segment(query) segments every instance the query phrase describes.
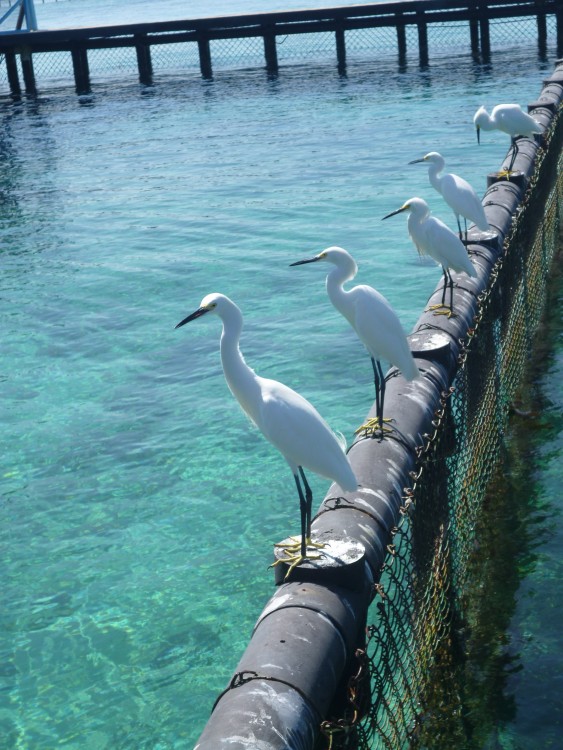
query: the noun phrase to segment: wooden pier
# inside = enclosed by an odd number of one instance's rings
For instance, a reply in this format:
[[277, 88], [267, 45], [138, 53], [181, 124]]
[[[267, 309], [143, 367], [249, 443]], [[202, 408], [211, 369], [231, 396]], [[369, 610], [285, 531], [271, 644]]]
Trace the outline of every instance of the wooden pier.
[[395, 27], [399, 65], [404, 64], [407, 53], [407, 26], [416, 27], [420, 66], [429, 64], [428, 27], [433, 24], [467, 22], [468, 46], [476, 60], [487, 62], [491, 56], [489, 22], [501, 19], [536, 18], [539, 49], [545, 48], [547, 33], [547, 16], [556, 18], [557, 56], [563, 55], [563, 0], [404, 0], [397, 2], [318, 9], [263, 13], [162, 22], [40, 31], [17, 31], [0, 33], [0, 53], [3, 57], [11, 94], [21, 96], [20, 70], [26, 95], [37, 94], [37, 84], [33, 61], [34, 53], [67, 52], [71, 57], [77, 93], [88, 93], [91, 87], [88, 60], [88, 50], [130, 47], [136, 51], [139, 80], [144, 84], [150, 84], [154, 75], [150, 48], [160, 45], [195, 42], [198, 48], [200, 72], [203, 77], [211, 78], [213, 70], [210, 44], [212, 40], [239, 39], [257, 37], [263, 40], [264, 62], [268, 72], [278, 71], [277, 38], [289, 35], [332, 32], [335, 39], [335, 59], [340, 69], [346, 68], [346, 33], [351, 30]]

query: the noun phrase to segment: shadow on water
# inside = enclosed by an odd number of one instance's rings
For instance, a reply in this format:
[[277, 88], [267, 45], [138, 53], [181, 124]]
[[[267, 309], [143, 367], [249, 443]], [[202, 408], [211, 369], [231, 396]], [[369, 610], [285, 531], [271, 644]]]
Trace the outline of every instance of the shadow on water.
[[[554, 402], [545, 392], [546, 373], [553, 370], [557, 343], [561, 336], [561, 297], [563, 289], [563, 276], [560, 272], [552, 281], [545, 318], [538, 333], [529, 371], [515, 402], [508, 429], [504, 456], [485, 500], [475, 533], [475, 546], [469, 569], [469, 587], [463, 602], [465, 620], [436, 657], [436, 679], [429, 697], [430, 708], [425, 714], [422, 743], [416, 746], [432, 750], [534, 750], [556, 746], [559, 697], [541, 682], [541, 660], [534, 661], [527, 650], [531, 641], [536, 640], [535, 649], [556, 666], [559, 653], [545, 654], [549, 647], [544, 641], [544, 631], [557, 631], [557, 606], [559, 581], [542, 559], [559, 526], [555, 494], [545, 493], [543, 484], [549, 471], [548, 463], [559, 450], [563, 416], [560, 399]], [[528, 582], [531, 576], [540, 595], [553, 600], [554, 606], [529, 604], [537, 614], [537, 632], [528, 628], [521, 611], [521, 600], [536, 594]], [[520, 726], [524, 722], [529, 735], [524, 745], [520, 740]], [[525, 696], [526, 705], [520, 705], [519, 696]]]

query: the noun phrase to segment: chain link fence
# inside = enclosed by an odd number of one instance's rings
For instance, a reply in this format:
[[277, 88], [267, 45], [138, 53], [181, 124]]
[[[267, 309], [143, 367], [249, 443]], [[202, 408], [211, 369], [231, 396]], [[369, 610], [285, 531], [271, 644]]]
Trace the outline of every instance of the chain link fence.
[[[479, 300], [479, 309], [473, 326], [463, 343], [456, 380], [449, 392], [442, 394], [441, 405], [435, 415], [434, 430], [418, 453], [418, 467], [412, 474], [412, 487], [406, 489], [399, 525], [395, 528], [371, 611], [366, 646], [357, 650], [357, 668], [348, 685], [348, 707], [344, 715], [322, 724], [326, 748], [366, 750], [420, 748], [468, 750], [485, 745], [492, 727], [468, 720], [461, 687], [476, 678], [463, 672], [469, 632], [480, 627], [489, 615], [481, 600], [487, 594], [475, 585], [470, 572], [481, 582], [488, 560], [481, 556], [476, 530], [492, 479], [502, 482], [501, 468], [508, 417], [532, 353], [535, 334], [546, 306], [551, 265], [560, 246], [560, 212], [563, 207], [563, 119], [560, 114], [552, 127], [548, 149], [539, 152], [535, 172], [491, 276], [489, 287]], [[484, 707], [494, 697], [485, 688], [478, 699]]]

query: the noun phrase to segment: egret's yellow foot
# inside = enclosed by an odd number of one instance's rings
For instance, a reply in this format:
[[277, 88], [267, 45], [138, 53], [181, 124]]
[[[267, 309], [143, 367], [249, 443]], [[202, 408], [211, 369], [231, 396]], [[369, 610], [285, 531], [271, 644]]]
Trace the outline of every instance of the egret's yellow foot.
[[434, 311], [434, 315], [445, 315], [449, 318], [457, 316], [450, 307], [446, 305], [442, 304], [438, 304], [436, 305], [432, 305], [427, 308], [427, 311]]
[[[291, 544], [286, 544], [285, 542], [275, 543], [273, 547], [280, 547], [290, 557], [295, 556], [301, 549], [301, 537], [288, 537], [295, 543]], [[326, 546], [324, 543], [318, 542], [313, 542], [311, 538], [306, 538], [306, 548], [322, 549]]]
[[[295, 557], [298, 553], [301, 555], [301, 536], [290, 536], [289, 539], [293, 540], [293, 544], [286, 544], [286, 541], [276, 543], [273, 547], [281, 547], [287, 556], [288, 558]], [[310, 537], [305, 540], [305, 557], [308, 557], [307, 550], [312, 547], [314, 549], [323, 549], [327, 545], [322, 542], [314, 542]], [[279, 560], [276, 562], [285, 562], [285, 560]]]
[[505, 178], [508, 180], [510, 179], [510, 175], [516, 173], [512, 170], [502, 170], [497, 173], [498, 178]]
[[[301, 547], [300, 540], [297, 544], [287, 546], [283, 544], [276, 544], [273, 546], [282, 547], [283, 552], [287, 555], [286, 557], [277, 559], [270, 567], [274, 567], [280, 563], [289, 564], [289, 568], [284, 578], [285, 581], [289, 577], [293, 570], [302, 562], [306, 560], [314, 560], [321, 559], [321, 555], [307, 555], [303, 556], [300, 551]], [[325, 547], [326, 545], [322, 543], [312, 542], [309, 538], [307, 541], [307, 548], [312, 547], [318, 549]]]
[[301, 537], [289, 537], [290, 540], [293, 540], [293, 544], [289, 544], [289, 545], [284, 542], [275, 543], [273, 547], [278, 547], [283, 548], [284, 552], [286, 552], [289, 556], [292, 552], [296, 552], [295, 553], [301, 549]]
[[355, 430], [355, 435], [363, 431], [373, 434], [378, 431], [383, 433], [387, 432], [389, 433], [393, 431], [392, 428], [386, 426], [385, 422], [386, 423], [392, 422], [394, 420], [391, 418], [382, 418], [383, 426], [381, 426], [379, 418], [370, 418], [363, 424]]
[[305, 557], [299, 554], [297, 555], [292, 555], [282, 560], [280, 559], [276, 560], [270, 567], [274, 567], [280, 563], [288, 564], [289, 562], [289, 567], [284, 578], [285, 581], [290, 575], [294, 569], [296, 567], [304, 561], [309, 560], [316, 560], [321, 558], [320, 554], [316, 556], [306, 555]]

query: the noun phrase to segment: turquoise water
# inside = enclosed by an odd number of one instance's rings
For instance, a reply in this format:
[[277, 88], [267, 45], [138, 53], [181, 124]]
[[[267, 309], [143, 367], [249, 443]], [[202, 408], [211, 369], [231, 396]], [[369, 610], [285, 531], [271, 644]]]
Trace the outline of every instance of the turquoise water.
[[[553, 64], [538, 61], [533, 46], [496, 54], [491, 68], [479, 68], [460, 56], [454, 74], [446, 61], [421, 71], [412, 63], [400, 73], [393, 58], [379, 64], [359, 59], [340, 77], [333, 63], [286, 66], [275, 79], [261, 69], [225, 70], [212, 81], [160, 77], [154, 87], [142, 88], [134, 80], [96, 86], [92, 96], [77, 98], [70, 86], [43, 90], [37, 100], [0, 100], [0, 206], [3, 429], [0, 537], [4, 602], [0, 610], [0, 730], [8, 748], [47, 749], [187, 748], [199, 737], [214, 700], [234, 670], [272, 587], [272, 544], [298, 529], [297, 504], [286, 463], [250, 426], [227, 390], [219, 367], [219, 321], [203, 319], [177, 331], [173, 327], [211, 291], [225, 292], [239, 303], [247, 320], [241, 345], [250, 366], [301, 391], [348, 440], [371, 406], [372, 383], [366, 354], [326, 299], [322, 269], [287, 265], [335, 243], [346, 247], [360, 263], [360, 278], [386, 294], [409, 331], [441, 275], [437, 267], [420, 263], [408, 239], [404, 219], [382, 223], [379, 218], [419, 194], [453, 227], [454, 221], [428, 183], [425, 169], [406, 163], [435, 148], [483, 193], [486, 173], [498, 167], [508, 145], [493, 133], [477, 148], [471, 117], [480, 104], [535, 100]], [[85, 3], [38, 4], [38, 15], [56, 5], [81, 17]], [[317, 503], [323, 498], [328, 483], [311, 477]], [[547, 615], [536, 640], [556, 622]], [[556, 582], [540, 574], [542, 585], [554, 587]]]

